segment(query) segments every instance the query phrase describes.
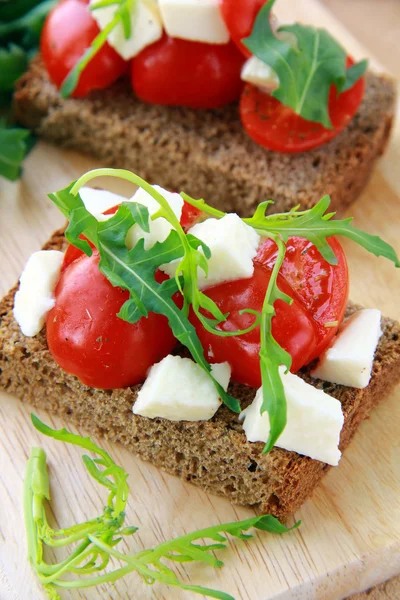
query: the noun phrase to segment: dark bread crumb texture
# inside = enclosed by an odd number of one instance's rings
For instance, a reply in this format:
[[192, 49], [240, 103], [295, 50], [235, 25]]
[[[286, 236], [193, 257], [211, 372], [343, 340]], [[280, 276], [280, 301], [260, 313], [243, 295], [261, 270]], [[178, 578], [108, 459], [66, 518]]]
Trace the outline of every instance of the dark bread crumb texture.
[[[312, 493], [329, 466], [323, 463], [276, 447], [267, 455], [262, 455], [263, 443], [248, 443], [236, 415], [224, 407], [220, 408], [212, 420], [204, 422], [172, 422], [159, 418], [153, 420], [132, 414], [132, 407], [141, 386], [110, 391], [96, 390], [85, 386], [75, 377], [64, 372], [54, 361], [47, 348], [45, 331], [33, 338], [23, 336], [12, 314], [15, 287], [0, 303], [0, 388], [37, 407], [70, 419], [93, 436], [101, 435], [112, 441], [120, 442], [141, 458], [172, 474], [203, 487], [210, 492], [225, 496], [235, 503], [255, 506], [262, 512], [285, 518], [297, 510]], [[383, 333], [376, 352], [371, 383], [364, 391], [319, 381], [314, 384], [342, 402], [345, 419], [340, 445], [341, 451], [346, 448], [361, 422], [370, 412], [391, 390], [400, 379], [400, 325], [391, 319], [383, 318]], [[232, 383], [230, 391], [246, 407], [254, 397], [254, 389]], [[62, 249], [64, 242], [63, 231], [55, 233], [44, 249]], [[301, 373], [306, 380], [311, 381], [309, 373], [306, 368]], [[349, 315], [359, 308], [351, 304], [348, 310]]]
[[103, 164], [135, 171], [142, 177], [172, 190], [185, 191], [194, 197], [203, 197], [212, 205], [247, 216], [262, 201], [272, 198], [275, 202], [274, 212], [283, 212], [300, 203], [304, 207], [310, 207], [325, 194], [331, 194], [333, 209], [341, 211], [355, 199], [366, 185], [378, 157], [384, 152], [393, 122], [396, 95], [394, 81], [387, 76], [367, 74], [366, 93], [361, 108], [346, 129], [333, 140], [320, 148], [306, 153], [291, 155], [267, 151], [253, 142], [244, 131], [239, 118], [237, 104], [217, 110], [199, 111], [145, 104], [135, 98], [127, 80], [119, 81], [109, 89], [92, 93], [88, 98], [63, 100], [49, 79], [40, 57], [32, 61], [29, 71], [18, 82], [15, 97], [14, 111], [18, 120], [45, 138], [62, 146], [79, 150], [95, 157]]

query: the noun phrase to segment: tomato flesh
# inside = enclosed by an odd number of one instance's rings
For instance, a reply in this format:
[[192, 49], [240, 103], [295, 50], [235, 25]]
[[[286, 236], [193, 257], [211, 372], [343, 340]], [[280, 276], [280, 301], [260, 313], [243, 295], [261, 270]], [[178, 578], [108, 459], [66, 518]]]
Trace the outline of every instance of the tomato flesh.
[[[88, 0], [62, 0], [49, 14], [44, 25], [41, 37], [41, 52], [45, 66], [52, 82], [59, 88], [72, 69], [81, 58], [100, 31], [87, 6]], [[86, 96], [91, 90], [107, 88], [126, 71], [127, 64], [109, 44], [105, 43], [98, 53], [92, 59], [81, 74], [78, 85], [71, 95], [76, 98]]]
[[[329, 98], [329, 113], [333, 127], [332, 129], [327, 129], [320, 124], [305, 120], [294, 112], [291, 108], [282, 104], [279, 100], [250, 84], [245, 85], [240, 102], [240, 113], [243, 126], [250, 137], [260, 145], [277, 152], [294, 153], [308, 151], [324, 144], [335, 137], [347, 126], [358, 110], [363, 99], [365, 88], [365, 79], [361, 77], [351, 89], [338, 95], [335, 86], [331, 87]], [[347, 67], [355, 63], [352, 59], [348, 59]]]
[[267, 0], [220, 0], [220, 5], [223, 18], [233, 40], [244, 55], [249, 58], [252, 55], [249, 49], [243, 45], [242, 40], [250, 35], [252, 31], [256, 17], [261, 8], [267, 3]]
[[121, 388], [134, 385], [143, 381], [149, 368], [172, 351], [176, 342], [165, 316], [152, 313], [132, 325], [116, 316], [125, 301], [129, 299], [129, 292], [113, 286], [99, 270], [99, 254], [95, 250], [90, 258], [84, 255], [77, 259], [62, 273], [55, 291], [56, 306], [49, 312], [46, 323], [48, 347], [53, 357], [64, 370], [75, 375], [86, 385], [97, 388], [108, 389]]
[[[341, 245], [335, 237], [330, 237], [328, 241], [338, 261], [337, 265], [332, 265], [323, 259], [316, 247], [310, 241], [297, 237], [290, 237], [286, 245], [287, 249], [285, 259], [279, 273], [290, 286], [292, 291], [291, 296], [295, 296], [306, 310], [315, 325], [317, 333], [317, 343], [313, 351], [308, 358], [309, 362], [320, 355], [325, 348], [329, 345], [336, 334], [343, 319], [348, 300], [349, 288], [348, 268], [346, 258]], [[272, 240], [266, 239], [260, 247], [254, 261], [271, 269], [275, 263], [277, 255], [277, 246]]]
[[210, 109], [226, 105], [238, 100], [244, 85], [240, 77], [241, 69], [244, 62], [244, 58], [232, 42], [222, 45], [199, 43], [170, 37], [165, 34], [159, 41], [146, 48], [132, 60], [131, 76], [133, 89], [138, 98], [145, 102], [155, 104], [175, 106], [183, 106], [196, 109]]

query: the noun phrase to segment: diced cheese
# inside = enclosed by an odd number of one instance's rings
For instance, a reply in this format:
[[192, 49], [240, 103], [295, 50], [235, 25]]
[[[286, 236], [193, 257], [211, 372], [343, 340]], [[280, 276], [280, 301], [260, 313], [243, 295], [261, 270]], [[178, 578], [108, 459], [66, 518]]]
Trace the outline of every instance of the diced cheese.
[[[162, 24], [156, 0], [137, 0], [133, 5], [133, 9], [131, 19], [131, 34], [128, 40], [125, 37], [123, 27], [120, 21], [108, 36], [108, 43], [126, 60], [131, 59], [147, 46], [157, 41], [161, 38], [163, 31]], [[118, 6], [116, 3], [109, 6], [97, 9], [92, 11], [92, 15], [102, 31], [113, 19]], [[90, 5], [95, 5], [99, 0], [90, 0]]]
[[47, 313], [52, 309], [55, 303], [53, 292], [59, 277], [64, 254], [58, 251], [38, 251], [30, 257], [20, 278], [20, 284], [19, 289], [15, 295], [14, 304], [14, 316], [21, 329], [22, 333], [27, 336], [34, 336], [38, 334], [43, 327]]
[[220, 5], [220, 0], [159, 0], [159, 6], [164, 26], [168, 34], [172, 37], [213, 44], [225, 44], [229, 42], [230, 37], [229, 32], [221, 14]]
[[[208, 275], [199, 267], [198, 272], [198, 287], [202, 289], [222, 282], [240, 279], [249, 278], [253, 275], [254, 271], [253, 259], [257, 253], [260, 237], [253, 228], [244, 223], [236, 213], [230, 213], [220, 219], [211, 218], [197, 224], [188, 231], [190, 233], [205, 243], [211, 251], [211, 257], [208, 261]], [[178, 261], [174, 261], [160, 268], [173, 278], [175, 274]]]
[[106, 190], [96, 189], [88, 187], [82, 187], [79, 192], [81, 198], [87, 210], [98, 219], [102, 220], [104, 216], [102, 213], [115, 206], [117, 206], [128, 199], [124, 197]]
[[333, 343], [322, 356], [315, 370], [311, 373], [313, 377], [334, 383], [362, 389], [368, 386], [371, 376], [374, 356], [379, 339], [382, 335], [381, 324], [381, 312], [376, 309], [363, 309], [355, 313], [348, 319], [344, 323]]
[[241, 75], [241, 79], [256, 86], [265, 92], [270, 93], [279, 87], [279, 78], [273, 69], [268, 65], [253, 55], [245, 63], [242, 68]]
[[[149, 233], [143, 231], [139, 225], [134, 225], [128, 233], [126, 240], [127, 247], [131, 248], [137, 243], [140, 238], [144, 238], [144, 243], [145, 249], [149, 249], [157, 242], [163, 242], [168, 236], [173, 227], [165, 218], [158, 218], [153, 221], [149, 220], [150, 229]], [[180, 221], [183, 207], [183, 199], [179, 194], [170, 192], [157, 185], [151, 186], [162, 195], [166, 199], [176, 216]], [[148, 208], [150, 216], [154, 215], [160, 208], [159, 203], [140, 187], [130, 201], [140, 203]]]
[[[344, 420], [341, 405], [339, 401], [307, 383], [297, 376], [290, 373], [285, 374], [285, 370], [282, 366], [280, 370], [287, 402], [287, 425], [278, 440], [276, 446], [292, 451], [335, 466], [339, 461], [341, 453], [338, 447], [340, 435]], [[270, 429], [269, 417], [267, 412], [260, 414], [262, 402], [262, 390], [260, 387], [252, 404], [243, 411], [240, 416], [248, 441], [253, 442], [266, 442], [268, 438]]]
[[[191, 421], [210, 420], [221, 404], [221, 400], [212, 381], [199, 365], [187, 358], [182, 358], [178, 356], [169, 355], [160, 362], [154, 365], [150, 370], [148, 376], [139, 393], [133, 408], [133, 413], [151, 418], [161, 417], [173, 421]], [[225, 390], [228, 386], [231, 372], [228, 362], [212, 365], [212, 374]]]

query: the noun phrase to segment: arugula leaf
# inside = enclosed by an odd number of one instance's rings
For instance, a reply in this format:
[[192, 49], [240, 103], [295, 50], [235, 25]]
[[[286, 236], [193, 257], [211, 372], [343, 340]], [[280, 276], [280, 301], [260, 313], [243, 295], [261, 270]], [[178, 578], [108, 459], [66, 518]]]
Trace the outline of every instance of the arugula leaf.
[[[159, 582], [195, 593], [222, 600], [233, 600], [232, 596], [223, 592], [195, 585], [184, 584], [166, 562], [175, 563], [197, 562], [217, 568], [224, 564], [214, 556], [215, 550], [226, 548], [227, 534], [241, 540], [249, 540], [253, 535], [246, 533], [251, 528], [276, 534], [283, 534], [299, 527], [300, 521], [289, 529], [271, 515], [259, 516], [234, 523], [221, 524], [194, 532], [161, 544], [151, 549], [142, 551], [134, 555], [124, 554], [115, 549], [116, 544], [127, 535], [133, 535], [138, 527], [123, 527], [129, 490], [127, 482], [127, 474], [123, 468], [115, 464], [110, 455], [90, 440], [71, 433], [65, 429], [53, 430], [32, 414], [32, 421], [37, 430], [45, 435], [83, 448], [98, 454], [101, 458], [93, 459], [83, 455], [84, 463], [90, 475], [111, 491], [103, 514], [96, 518], [65, 529], [54, 530], [48, 525], [44, 502], [50, 501], [49, 482], [45, 452], [40, 448], [33, 448], [28, 462], [24, 483], [24, 509], [28, 546], [28, 555], [31, 565], [49, 597], [54, 600], [60, 600], [57, 589], [81, 589], [105, 583], [113, 583], [121, 577], [134, 571], [148, 584]], [[60, 562], [52, 565], [44, 561], [44, 547], [65, 547], [73, 544], [73, 548], [68, 556]], [[111, 557], [120, 560], [124, 566], [104, 573]], [[94, 577], [76, 578], [81, 575], [95, 575]], [[64, 579], [65, 575], [76, 575], [72, 578]]]
[[21, 47], [11, 43], [8, 48], [0, 48], [0, 91], [13, 91], [15, 81], [23, 74], [27, 67], [28, 61], [26, 53]]
[[327, 240], [330, 236], [344, 236], [354, 241], [376, 256], [382, 256], [393, 262], [396, 267], [400, 267], [400, 262], [393, 247], [379, 237], [367, 233], [352, 226], [353, 218], [340, 219], [333, 219], [335, 213], [325, 214], [330, 205], [330, 196], [324, 196], [313, 208], [300, 212], [297, 207], [286, 213], [267, 215], [265, 213], [266, 206], [259, 206], [255, 214], [250, 218], [242, 219], [249, 225], [255, 228], [261, 234], [279, 234], [285, 242], [292, 236], [297, 236], [307, 239], [315, 245], [325, 260], [332, 264], [337, 264], [337, 260], [332, 249]]
[[30, 131], [21, 128], [13, 127], [6, 128], [0, 120], [0, 175], [12, 181], [17, 180], [20, 176], [22, 168], [21, 167], [22, 162], [32, 145], [33, 141]]
[[287, 418], [287, 404], [282, 379], [278, 368], [283, 364], [289, 371], [292, 361], [291, 356], [279, 344], [272, 335], [272, 319], [276, 312], [274, 306], [276, 300], [280, 299], [288, 304], [292, 304], [293, 299], [279, 289], [277, 282], [277, 278], [286, 253], [286, 247], [279, 236], [272, 236], [278, 247], [278, 254], [276, 262], [272, 271], [265, 298], [261, 318], [260, 331], [261, 335], [260, 348], [260, 366], [262, 381], [262, 388], [263, 398], [260, 413], [268, 412], [270, 427], [269, 437], [264, 449], [264, 453], [268, 453], [273, 447], [286, 426]]
[[[7, 107], [11, 104], [15, 81], [23, 74], [32, 55], [36, 52], [44, 20], [50, 9], [55, 5], [57, 0], [14, 0], [10, 2], [0, 4], [0, 107]], [[27, 130], [13, 126], [7, 127], [0, 121], [0, 175], [12, 181], [18, 179], [21, 173], [21, 163], [33, 144], [34, 139]]]
[[[119, 316], [132, 323], [151, 312], [166, 316], [174, 335], [190, 352], [193, 358], [212, 380], [223, 402], [234, 412], [240, 412], [240, 403], [227, 393], [211, 374], [211, 367], [205, 358], [203, 349], [194, 327], [187, 318], [187, 310], [180, 310], [175, 304], [171, 296], [182, 287], [178, 277], [181, 271], [191, 294], [197, 287], [197, 255], [201, 253], [192, 247], [190, 240], [184, 233], [175, 215], [165, 199], [151, 186], [140, 178], [128, 172], [105, 169], [91, 172], [67, 188], [49, 196], [70, 222], [66, 232], [68, 241], [90, 255], [91, 251], [89, 244], [78, 236], [82, 234], [98, 249], [100, 256], [99, 268], [113, 285], [124, 288], [130, 292], [130, 299], [122, 306]], [[125, 242], [128, 231], [136, 223], [134, 215], [140, 214], [140, 224], [143, 214], [136, 203], [128, 202], [122, 204], [115, 215], [106, 221], [100, 222], [87, 211], [79, 195], [74, 195], [83, 183], [100, 174], [105, 175], [123, 176], [142, 187], [160, 203], [160, 216], [167, 217], [176, 228], [164, 242], [155, 244], [152, 248], [145, 250], [143, 237], [130, 251], [126, 247]], [[181, 258], [176, 280], [167, 280], [160, 284], [155, 280], [155, 272], [161, 265]]]
[[367, 61], [363, 61], [346, 70], [346, 52], [334, 38], [325, 30], [299, 24], [281, 26], [277, 33], [284, 32], [296, 37], [296, 47], [276, 36], [271, 26], [270, 15], [276, 0], [270, 0], [258, 13], [251, 35], [242, 41], [252, 54], [271, 67], [276, 73], [279, 79], [279, 87], [271, 93], [283, 104], [289, 106], [304, 119], [322, 124], [325, 128], [333, 128], [329, 115], [328, 103], [331, 84], [335, 85], [338, 93], [350, 88], [364, 73], [367, 67]]
[[124, 33], [125, 40], [131, 36], [131, 21], [135, 13], [137, 0], [100, 0], [90, 6], [90, 10], [93, 11], [106, 6], [117, 5], [113, 19], [102, 29], [93, 41], [90, 47], [86, 50], [81, 58], [69, 73], [61, 86], [60, 93], [63, 98], [69, 97], [75, 90], [79, 82], [80, 76], [88, 64], [101, 49], [107, 41], [109, 34], [121, 23]]

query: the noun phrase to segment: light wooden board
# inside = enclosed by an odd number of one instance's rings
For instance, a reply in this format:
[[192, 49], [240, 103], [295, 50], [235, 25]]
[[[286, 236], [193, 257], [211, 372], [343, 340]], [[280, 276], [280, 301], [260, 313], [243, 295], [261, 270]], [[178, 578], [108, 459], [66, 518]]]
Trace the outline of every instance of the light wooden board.
[[[331, 470], [316, 493], [297, 515], [304, 523], [299, 531], [283, 537], [260, 535], [250, 543], [233, 542], [221, 556], [227, 565], [218, 572], [189, 565], [180, 572], [191, 581], [222, 589], [243, 600], [338, 600], [387, 579], [400, 571], [400, 446], [398, 438], [400, 423], [400, 392], [398, 388], [364, 424], [336, 470]], [[39, 436], [29, 423], [29, 407], [2, 393], [0, 399], [0, 600], [41, 600], [44, 596], [31, 573], [25, 558], [25, 541], [22, 517], [22, 478], [31, 445], [42, 445], [48, 453], [52, 486], [52, 509], [58, 524], [65, 526], [98, 514], [106, 497], [86, 476], [77, 450]], [[46, 197], [47, 192], [59, 189], [89, 168], [99, 166], [89, 159], [40, 144], [28, 159], [23, 180], [17, 184], [0, 183], [0, 293], [5, 292], [13, 283], [30, 253], [37, 249], [64, 220]], [[99, 441], [128, 472], [132, 492], [127, 511], [127, 523], [140, 525], [140, 532], [124, 547], [124, 551], [136, 551], [197, 528], [220, 522], [245, 518], [254, 514], [252, 510], [232, 506], [228, 501], [205, 493], [136, 459], [120, 447]], [[399, 232], [400, 218], [400, 129], [398, 125], [391, 145], [364, 194], [349, 210], [359, 226], [382, 236], [400, 250]], [[378, 307], [387, 315], [400, 319], [400, 274], [384, 261], [371, 257], [349, 243], [345, 244], [350, 266], [352, 299], [365, 305]], [[95, 590], [62, 594], [65, 599], [129, 599], [180, 600], [192, 596], [157, 585], [149, 589], [133, 574], [112, 588], [104, 586]], [[281, 12], [329, 26], [356, 57], [368, 54], [316, 0], [280, 0]], [[40, 417], [58, 428], [66, 424], [42, 412]]]

